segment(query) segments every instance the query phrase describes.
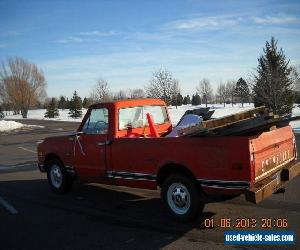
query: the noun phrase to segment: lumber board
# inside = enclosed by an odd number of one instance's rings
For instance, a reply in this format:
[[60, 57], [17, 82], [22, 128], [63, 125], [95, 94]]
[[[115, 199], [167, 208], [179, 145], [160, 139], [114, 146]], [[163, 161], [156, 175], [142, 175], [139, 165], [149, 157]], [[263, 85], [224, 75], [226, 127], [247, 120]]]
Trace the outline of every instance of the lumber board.
[[263, 107], [260, 107], [241, 112], [231, 115], [226, 116], [216, 119], [205, 121], [197, 125], [196, 125], [189, 127], [183, 129], [178, 132], [179, 135], [187, 135], [201, 133], [211, 129], [221, 128], [243, 121], [262, 115], [269, 115], [271, 119], [272, 116], [265, 107], [266, 106], [261, 106]]
[[283, 118], [282, 117], [276, 118], [267, 119], [267, 120], [266, 120], [263, 116], [250, 119], [246, 119], [241, 122], [232, 124], [224, 129], [225, 128], [216, 128], [210, 129], [206, 131], [196, 132], [192, 134], [187, 135], [189, 136], [204, 137], [213, 136], [234, 136], [251, 134], [258, 133], [266, 131], [269, 131], [271, 127], [280, 127], [279, 124], [283, 122]]
[[228, 129], [220, 131], [216, 131], [217, 134], [221, 136], [232, 135], [241, 135], [247, 133], [252, 133], [256, 131], [258, 132], [261, 131], [269, 130], [272, 126], [276, 126], [278, 122], [282, 121], [282, 118], [274, 118], [268, 119], [266, 120], [262, 115], [261, 117], [257, 117], [250, 120], [242, 124], [238, 123], [239, 124], [234, 124], [234, 126]]

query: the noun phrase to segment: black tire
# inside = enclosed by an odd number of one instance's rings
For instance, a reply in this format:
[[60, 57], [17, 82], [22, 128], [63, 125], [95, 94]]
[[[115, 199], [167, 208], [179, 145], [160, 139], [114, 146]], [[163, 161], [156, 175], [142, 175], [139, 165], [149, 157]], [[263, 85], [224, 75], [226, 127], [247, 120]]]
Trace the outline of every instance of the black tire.
[[[48, 182], [52, 191], [56, 192], [54, 193], [62, 194], [66, 193], [71, 190], [72, 185], [73, 183], [73, 179], [66, 170], [63, 165], [61, 161], [55, 158], [51, 159], [50, 159], [47, 165], [47, 176]], [[56, 177], [58, 178], [55, 178], [55, 174], [54, 172], [55, 170], [57, 174]], [[58, 172], [60, 175], [60, 177], [58, 177]]]
[[203, 211], [204, 207], [204, 203], [201, 203], [200, 198], [200, 190], [198, 186], [194, 182], [194, 181], [184, 175], [176, 174], [169, 176], [164, 182], [162, 186], [161, 193], [161, 197], [167, 209], [172, 216], [176, 219], [183, 222], [188, 222], [196, 219], [199, 214]]

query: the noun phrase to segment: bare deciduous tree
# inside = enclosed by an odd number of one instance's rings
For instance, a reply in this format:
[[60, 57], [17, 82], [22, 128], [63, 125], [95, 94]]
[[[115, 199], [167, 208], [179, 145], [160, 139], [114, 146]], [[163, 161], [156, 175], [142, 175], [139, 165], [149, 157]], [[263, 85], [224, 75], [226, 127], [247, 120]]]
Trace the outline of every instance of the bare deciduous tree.
[[114, 94], [114, 99], [117, 100], [132, 99], [145, 98], [145, 93], [143, 89], [130, 89], [122, 90], [122, 89], [115, 93]]
[[224, 106], [224, 108], [229, 95], [227, 91], [226, 85], [222, 83], [221, 82], [218, 86], [217, 91], [217, 95], [220, 99], [222, 103], [223, 101]]
[[182, 100], [178, 100], [182, 98], [181, 93], [180, 95], [181, 91], [179, 85], [179, 81], [178, 79], [174, 79], [173, 89], [172, 90], [173, 94], [172, 96], [171, 103], [174, 107], [175, 105], [177, 110], [177, 107], [180, 102], [182, 103]]
[[114, 94], [114, 99], [117, 100], [124, 100], [129, 98], [128, 91], [122, 90], [120, 90]]
[[201, 97], [203, 101], [206, 105], [206, 108], [208, 103], [212, 99], [213, 91], [210, 83], [208, 79], [204, 78], [200, 81], [198, 88], [197, 86], [197, 90], [201, 95]]
[[235, 91], [236, 85], [236, 81], [234, 80], [228, 80], [226, 84], [226, 88], [228, 95], [228, 96], [231, 100], [231, 101], [232, 107], [234, 103]]
[[165, 69], [161, 68], [153, 73], [153, 75], [150, 81], [150, 85], [146, 87], [146, 90], [147, 96], [155, 98], [159, 98], [164, 100], [165, 101], [167, 105], [171, 105], [172, 97], [177, 95], [179, 92], [179, 84], [178, 80], [174, 79], [171, 72]]
[[41, 69], [40, 69], [34, 64], [30, 63], [24, 59], [17, 57], [13, 58], [9, 58], [5, 61], [2, 62], [0, 70], [0, 86], [2, 99], [3, 99], [10, 103], [15, 111], [20, 110], [23, 118], [27, 118], [28, 109], [33, 105], [42, 99], [46, 97], [46, 83], [44, 75]]
[[130, 98], [135, 99], [139, 98], [143, 98], [145, 97], [145, 93], [143, 89], [130, 89]]
[[111, 100], [112, 99], [112, 95], [109, 88], [108, 83], [107, 81], [102, 78], [101, 78], [99, 79], [98, 79], [96, 84], [93, 88], [91, 95], [91, 99], [95, 102], [106, 102]]

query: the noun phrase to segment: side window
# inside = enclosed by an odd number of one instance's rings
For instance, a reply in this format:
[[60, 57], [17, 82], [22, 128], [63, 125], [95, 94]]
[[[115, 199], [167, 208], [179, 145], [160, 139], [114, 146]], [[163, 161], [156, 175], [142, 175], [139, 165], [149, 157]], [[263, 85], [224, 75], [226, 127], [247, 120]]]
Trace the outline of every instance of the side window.
[[108, 110], [105, 108], [101, 108], [97, 109], [92, 109], [89, 117], [86, 121], [82, 129], [82, 131], [86, 133], [87, 134], [107, 134], [108, 132]]

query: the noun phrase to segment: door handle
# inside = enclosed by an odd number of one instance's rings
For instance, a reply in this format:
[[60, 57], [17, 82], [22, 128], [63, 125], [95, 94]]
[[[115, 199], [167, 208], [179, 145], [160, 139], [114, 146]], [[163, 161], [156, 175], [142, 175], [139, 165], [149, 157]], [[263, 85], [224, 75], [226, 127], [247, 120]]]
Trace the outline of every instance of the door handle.
[[104, 142], [100, 142], [96, 143], [99, 147], [100, 146], [110, 145], [112, 142], [108, 140]]

